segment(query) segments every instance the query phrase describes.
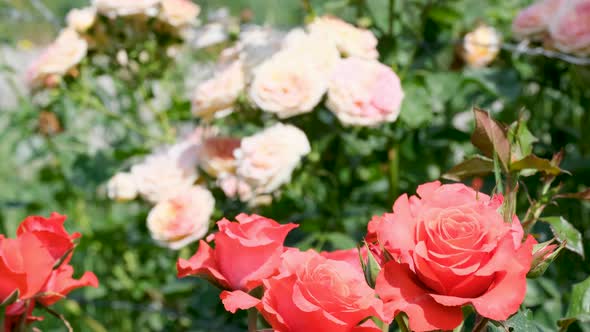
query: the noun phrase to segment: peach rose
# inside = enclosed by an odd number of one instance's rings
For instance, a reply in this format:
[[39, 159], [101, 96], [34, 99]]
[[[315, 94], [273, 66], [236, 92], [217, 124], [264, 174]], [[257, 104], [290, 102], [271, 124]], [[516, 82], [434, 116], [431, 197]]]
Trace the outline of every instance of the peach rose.
[[400, 113], [401, 105], [404, 95], [399, 78], [390, 68], [376, 61], [356, 58], [348, 58], [340, 61], [332, 74], [328, 87], [328, 97], [326, 105], [338, 118], [345, 125], [374, 126], [384, 122], [394, 122]]
[[525, 297], [526, 289], [526, 276], [532, 262], [532, 248], [536, 241], [530, 236], [523, 239], [523, 228], [515, 216], [512, 223], [506, 223], [499, 210], [502, 204], [502, 196], [489, 197], [462, 184], [442, 185], [438, 181], [420, 185], [417, 190], [419, 197], [403, 195], [394, 202], [393, 212], [373, 219], [369, 224], [370, 235], [386, 253], [382, 267], [376, 281], [376, 292], [384, 302], [387, 310], [391, 310], [396, 314], [403, 312], [408, 316], [411, 331], [452, 330], [463, 321], [462, 305], [472, 305], [481, 316], [494, 320], [505, 320], [518, 310]]
[[484, 67], [493, 61], [497, 56], [500, 50], [501, 42], [501, 36], [496, 30], [488, 26], [481, 25], [473, 31], [465, 35], [463, 43], [462, 57], [469, 66], [477, 68]]
[[143, 198], [150, 202], [155, 203], [172, 197], [178, 192], [190, 188], [198, 177], [197, 169], [199, 144], [191, 141], [187, 140], [155, 153], [147, 157], [142, 163], [132, 166], [131, 171], [136, 183], [138, 192]]
[[555, 47], [562, 52], [573, 53], [581, 55], [585, 55], [590, 54], [590, 0], [575, 0], [570, 2], [560, 11], [552, 22], [549, 27], [549, 32]]
[[536, 38], [543, 35], [547, 31], [550, 21], [558, 11], [564, 0], [541, 0], [519, 12], [512, 24], [512, 30], [515, 36], [520, 39], [531, 38]]
[[240, 145], [240, 139], [229, 137], [212, 137], [204, 141], [200, 148], [199, 163], [202, 169], [206, 171], [210, 175], [214, 177], [218, 177], [224, 174], [233, 174], [235, 171], [235, 161], [234, 152]]
[[279, 269], [279, 275], [263, 280], [264, 294], [261, 300], [253, 297], [242, 291], [222, 292], [221, 297], [227, 311], [234, 312], [238, 309], [247, 309], [255, 306], [275, 331], [301, 332], [318, 331], [318, 326], [323, 331], [337, 332], [380, 331], [375, 327], [357, 326], [366, 319], [373, 316], [388, 321], [383, 312], [383, 303], [377, 298], [374, 290], [367, 285], [361, 270], [347, 262], [329, 259], [312, 250], [301, 252], [297, 250], [288, 250], [282, 256], [282, 264]]
[[94, 0], [93, 4], [99, 13], [112, 17], [122, 16], [139, 15], [155, 16], [158, 11], [158, 5], [160, 5], [161, 0]]
[[262, 110], [276, 114], [280, 118], [286, 118], [311, 111], [321, 100], [327, 88], [325, 76], [320, 73], [314, 64], [292, 52], [282, 51], [273, 56], [254, 69], [254, 78], [249, 90], [249, 95], [252, 101]]
[[331, 41], [345, 57], [356, 57], [370, 59], [377, 59], [379, 55], [377, 48], [378, 41], [373, 33], [368, 30], [358, 28], [336, 17], [325, 16], [316, 18], [313, 22], [308, 25], [308, 29], [310, 33], [327, 42]]
[[80, 9], [73, 9], [69, 11], [66, 17], [67, 24], [69, 28], [73, 29], [81, 33], [85, 32], [93, 26], [96, 19], [96, 12], [95, 8], [91, 7], [88, 7]]
[[51, 80], [63, 76], [76, 66], [83, 60], [87, 53], [88, 45], [86, 41], [79, 36], [77, 32], [71, 29], [64, 29], [53, 43], [32, 63], [27, 72], [27, 81], [31, 87], [35, 87], [44, 83], [47, 79]]
[[188, 0], [162, 0], [161, 4], [162, 8], [160, 15], [162, 20], [166, 22], [175, 27], [180, 27], [188, 25], [195, 23], [198, 15], [200, 11], [200, 7], [192, 2]]
[[238, 60], [233, 62], [219, 72], [212, 78], [200, 84], [196, 89], [192, 102], [192, 113], [196, 116], [205, 118], [209, 118], [216, 114], [225, 113], [233, 108], [234, 104], [245, 86], [245, 79], [242, 62]]
[[304, 132], [294, 126], [278, 123], [254, 135], [242, 139], [240, 147], [235, 151], [236, 163], [237, 167], [236, 171], [236, 175], [252, 186], [257, 194], [264, 194], [271, 193], [277, 189], [283, 184], [289, 182], [293, 171], [297, 166], [302, 158], [311, 151], [310, 144]]
[[116, 174], [108, 181], [107, 186], [107, 194], [110, 199], [118, 201], [127, 201], [132, 200], [136, 198], [138, 193], [137, 186], [135, 181], [135, 177], [130, 173], [126, 172], [121, 172]]
[[204, 237], [207, 233], [211, 216], [214, 210], [215, 204], [214, 198], [210, 191], [200, 186], [193, 186], [191, 188], [177, 192], [177, 194], [168, 199], [159, 202], [150, 212], [147, 218], [147, 226], [153, 239], [160, 244], [174, 250], [178, 250], [187, 245]]

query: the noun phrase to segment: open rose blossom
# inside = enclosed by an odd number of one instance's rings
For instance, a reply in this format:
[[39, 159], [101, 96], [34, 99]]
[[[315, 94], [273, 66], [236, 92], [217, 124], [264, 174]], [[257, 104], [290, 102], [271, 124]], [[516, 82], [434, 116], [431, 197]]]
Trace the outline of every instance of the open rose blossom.
[[204, 118], [209, 118], [216, 114], [225, 114], [232, 110], [234, 104], [245, 87], [245, 80], [243, 66], [241, 60], [236, 60], [221, 70], [212, 78], [198, 85], [195, 91], [192, 101], [192, 111], [193, 115]]
[[340, 61], [334, 70], [328, 85], [328, 97], [326, 105], [338, 118], [344, 125], [374, 126], [386, 122], [394, 122], [399, 115], [404, 94], [398, 76], [388, 67], [376, 61], [353, 58], [348, 58]]
[[150, 212], [147, 218], [147, 226], [153, 239], [162, 245], [172, 249], [177, 250], [205, 236], [209, 228], [209, 222], [215, 206], [215, 201], [213, 196], [210, 191], [203, 187], [197, 186], [192, 187], [192, 188], [180, 191], [174, 196], [166, 200], [160, 201]]
[[75, 8], [69, 11], [66, 17], [67, 24], [69, 28], [73, 29], [80, 33], [85, 32], [92, 27], [96, 19], [96, 10], [92, 7], [87, 7], [79, 9]]
[[480, 68], [486, 66], [494, 60], [500, 51], [501, 37], [499, 33], [493, 28], [485, 25], [481, 25], [473, 31], [465, 35], [463, 43], [462, 57], [469, 66], [476, 68]]
[[296, 53], [288, 51], [280, 51], [254, 69], [254, 77], [249, 90], [249, 95], [252, 101], [262, 110], [276, 114], [280, 118], [286, 118], [311, 111], [321, 100], [326, 91], [327, 85], [325, 76], [314, 66], [314, 62], [310, 62]]
[[312, 250], [301, 252], [294, 250], [289, 250], [283, 254], [279, 275], [263, 281], [264, 293], [261, 301], [241, 291], [231, 292], [224, 291], [221, 295], [225, 308], [229, 311], [234, 312], [238, 309], [247, 309], [255, 306], [274, 330], [279, 331], [299, 332], [318, 331], [321, 326], [321, 331], [340, 332], [365, 331], [378, 331], [380, 329], [356, 326], [365, 319], [374, 316], [387, 321], [383, 312], [383, 303], [376, 296], [374, 290], [367, 285], [361, 270], [345, 261], [334, 260], [324, 257]]
[[286, 52], [293, 56], [300, 57], [302, 61], [312, 64], [316, 71], [323, 73], [327, 79], [330, 75], [333, 69], [340, 59], [341, 59], [339, 51], [333, 43], [326, 42], [326, 40], [315, 34], [306, 33], [303, 29], [293, 29], [285, 37], [282, 43], [282, 52]]
[[526, 275], [530, 268], [532, 257], [532, 248], [536, 241], [530, 235], [523, 244], [523, 229], [515, 216], [512, 223], [505, 223], [499, 209], [502, 203], [502, 197], [491, 198], [462, 184], [442, 185], [438, 182], [430, 182], [417, 187], [418, 196], [408, 197], [404, 195], [397, 199], [393, 207], [393, 212], [373, 219], [369, 228], [374, 232], [378, 242], [393, 259], [385, 263], [376, 280], [376, 292], [385, 303], [387, 311], [404, 312], [408, 315], [410, 327], [413, 331], [451, 330], [459, 325], [463, 319], [461, 306], [471, 304], [481, 316], [494, 320], [504, 320], [517, 311], [525, 296], [526, 290]]
[[80, 63], [87, 54], [88, 44], [74, 29], [63, 29], [58, 37], [31, 65], [28, 69], [26, 75], [28, 84], [32, 87], [43, 86], [41, 85], [53, 86], [56, 79], [65, 75]]
[[300, 162], [303, 156], [307, 155], [311, 150], [310, 144], [304, 132], [294, 126], [278, 123], [258, 133], [242, 139], [240, 147], [234, 151], [237, 166], [236, 175], [241, 179], [245, 181], [254, 189], [257, 194], [269, 194], [278, 189], [281, 185], [290, 181], [292, 173]]
[[162, 0], [161, 4], [162, 8], [161, 13], [161, 18], [166, 22], [175, 27], [180, 27], [189, 25], [195, 23], [198, 15], [200, 11], [200, 7], [191, 1], [189, 0]]
[[559, 51], [584, 55], [590, 54], [590, 0], [572, 0], [560, 11], [550, 25], [549, 29], [553, 44]]
[[214, 177], [219, 177], [224, 174], [234, 174], [236, 165], [234, 151], [240, 146], [241, 140], [237, 138], [229, 137], [211, 137], [204, 141], [200, 148], [199, 163], [202, 169], [206, 171], [210, 175]]
[[237, 222], [231, 222], [225, 218], [216, 223], [220, 231], [214, 234], [215, 249], [211, 248], [206, 242], [201, 240], [198, 250], [189, 260], [179, 259], [177, 264], [178, 276], [182, 278], [190, 275], [204, 277], [227, 290], [240, 290], [249, 291], [259, 286], [264, 278], [268, 278], [276, 272], [281, 262], [281, 254], [285, 251], [283, 243], [288, 233], [298, 225], [292, 224], [282, 225], [273, 220], [256, 215], [239, 214], [236, 218]]
[[66, 296], [69, 292], [77, 288], [88, 286], [98, 287], [97, 277], [92, 272], [87, 272], [78, 280], [72, 278], [74, 268], [68, 264], [74, 248], [74, 240], [80, 237], [79, 233], [70, 234], [64, 229], [65, 216], [54, 213], [48, 218], [33, 216], [28, 217], [18, 226], [16, 239], [7, 238], [0, 234], [0, 304], [16, 294], [15, 302], [6, 307], [4, 327], [6, 331], [11, 331], [14, 326], [24, 319], [28, 322], [43, 319], [31, 315], [36, 301], [48, 307]]
[[512, 30], [515, 36], [520, 39], [530, 38], [533, 39], [544, 36], [542, 35], [546, 33], [552, 19], [554, 18], [560, 7], [566, 0], [541, 0], [526, 8], [519, 12], [512, 24]]
[[324, 16], [316, 18], [313, 22], [309, 24], [308, 29], [312, 35], [316, 36], [326, 42], [332, 42], [345, 57], [356, 57], [374, 60], [378, 58], [379, 54], [377, 50], [377, 39], [371, 31], [358, 28], [336, 17]]

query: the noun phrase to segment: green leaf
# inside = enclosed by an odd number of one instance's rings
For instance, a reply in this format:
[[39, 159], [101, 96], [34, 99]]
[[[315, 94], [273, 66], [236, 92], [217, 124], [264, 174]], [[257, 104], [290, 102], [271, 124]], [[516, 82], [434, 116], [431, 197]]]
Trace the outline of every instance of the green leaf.
[[442, 177], [445, 179], [456, 181], [462, 181], [462, 180], [476, 176], [485, 176], [493, 172], [494, 168], [494, 164], [492, 160], [483, 156], [478, 155], [455, 166], [444, 174]]
[[534, 172], [532, 173], [528, 172], [522, 175], [528, 176], [533, 174], [538, 171], [544, 173], [548, 175], [559, 175], [562, 171], [559, 167], [554, 165], [550, 160], [541, 158], [533, 154], [530, 154], [524, 158], [510, 164], [510, 171], [525, 171], [529, 170]]
[[536, 278], [542, 276], [545, 272], [549, 266], [559, 255], [565, 246], [566, 242], [562, 242], [556, 249], [553, 244], [554, 239], [546, 242], [540, 243], [533, 247], [533, 260], [531, 264], [531, 268], [527, 274], [527, 278]]
[[559, 320], [558, 324], [561, 328], [561, 331], [566, 331], [569, 325], [576, 321], [585, 322], [583, 323], [590, 322], [590, 277], [583, 281], [574, 285], [572, 291], [571, 298], [567, 313], [565, 318]]
[[510, 145], [507, 136], [506, 129], [499, 123], [492, 119], [488, 112], [478, 108], [474, 108], [475, 124], [475, 129], [471, 137], [471, 140], [474, 146], [475, 146], [483, 152], [485, 156], [492, 158], [495, 152], [498, 156], [504, 169], [507, 170], [510, 160]]
[[345, 234], [341, 233], [334, 232], [330, 233], [325, 233], [324, 235], [326, 240], [330, 242], [334, 247], [336, 249], [348, 249], [353, 248], [357, 245], [356, 241], [349, 236]]
[[368, 285], [372, 288], [376, 287], [375, 286], [376, 279], [381, 269], [378, 263], [373, 255], [369, 249], [366, 242], [364, 245], [367, 251], [367, 260], [365, 261], [362, 254], [360, 247], [358, 249], [359, 253], [359, 257], [366, 281]]
[[0, 304], [0, 309], [3, 307], [7, 306], [17, 301], [19, 297], [19, 291], [20, 290], [16, 289], [2, 302]]
[[519, 120], [512, 125], [509, 130], [508, 135], [513, 144], [511, 152], [512, 159], [521, 159], [528, 155], [532, 154], [533, 148], [533, 144], [539, 140], [529, 131], [526, 125], [526, 122], [522, 120]]
[[576, 253], [583, 257], [584, 257], [584, 249], [582, 241], [582, 236], [580, 232], [563, 217], [559, 216], [560, 217], [549, 217], [541, 218], [542, 221], [549, 223], [552, 231], [557, 240], [561, 243], [565, 242], [565, 248]]
[[428, 101], [430, 96], [426, 92], [423, 87], [413, 86], [404, 87], [405, 95], [400, 115], [400, 120], [412, 129], [418, 128], [430, 122], [433, 116], [432, 108]]
[[528, 309], [520, 310], [507, 320], [503, 323], [507, 327], [512, 331], [533, 331], [537, 330], [537, 329], [533, 322], [532, 317], [532, 312]]

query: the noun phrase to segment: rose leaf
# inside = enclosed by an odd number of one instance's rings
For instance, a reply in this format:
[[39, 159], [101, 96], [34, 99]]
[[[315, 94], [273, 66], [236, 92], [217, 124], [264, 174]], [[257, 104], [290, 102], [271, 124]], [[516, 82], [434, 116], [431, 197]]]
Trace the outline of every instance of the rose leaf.
[[478, 108], [474, 108], [475, 122], [475, 128], [471, 138], [472, 144], [482, 151], [484, 155], [490, 158], [496, 153], [501, 162], [504, 169], [508, 169], [510, 158], [510, 144], [508, 139], [506, 130], [503, 125], [491, 118], [491, 116], [485, 111]]
[[483, 156], [478, 155], [466, 160], [455, 166], [445, 173], [442, 177], [449, 180], [456, 181], [461, 181], [467, 178], [478, 176], [484, 176], [489, 174], [489, 173], [493, 172], [494, 166], [493, 160]]
[[547, 222], [550, 226], [553, 233], [559, 243], [566, 242], [565, 247], [569, 250], [578, 254], [582, 257], [584, 257], [584, 250], [582, 240], [582, 236], [580, 232], [571, 224], [564, 218], [560, 216], [561, 217], [546, 217], [541, 219], [542, 221]]
[[590, 277], [583, 281], [574, 285], [572, 290], [570, 304], [565, 318], [558, 321], [558, 325], [561, 327], [561, 331], [566, 331], [569, 325], [576, 321], [584, 322], [590, 322]]

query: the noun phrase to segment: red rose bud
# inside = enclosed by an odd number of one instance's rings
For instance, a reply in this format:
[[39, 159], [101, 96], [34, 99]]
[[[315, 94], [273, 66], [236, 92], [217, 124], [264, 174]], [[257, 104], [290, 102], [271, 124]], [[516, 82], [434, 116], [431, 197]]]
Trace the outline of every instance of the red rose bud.
[[530, 270], [527, 274], [527, 278], [536, 278], [542, 276], [551, 263], [555, 260], [560, 253], [565, 247], [566, 242], [562, 242], [559, 246], [553, 243], [554, 239], [552, 240], [534, 245], [533, 250], [533, 257]]

